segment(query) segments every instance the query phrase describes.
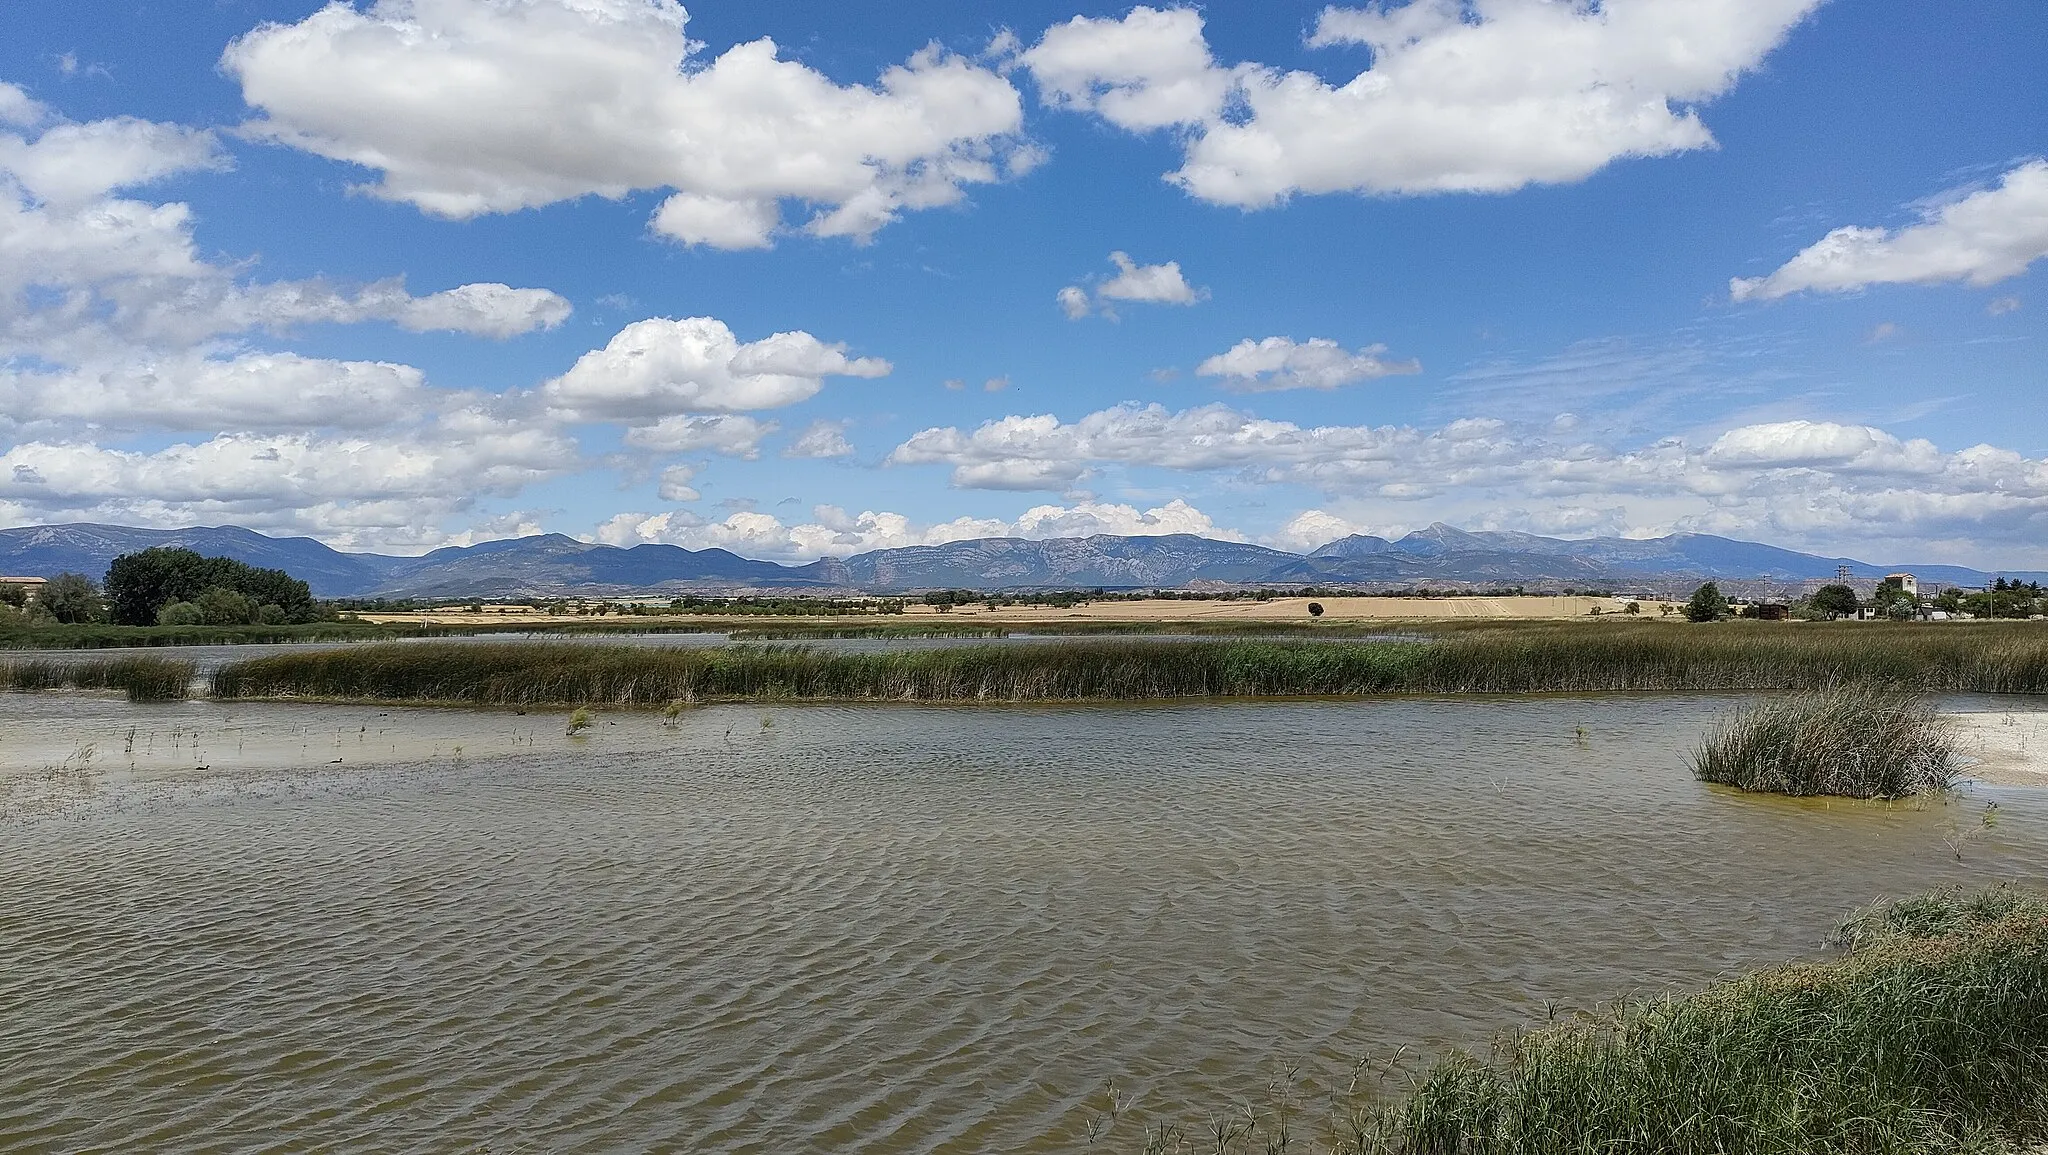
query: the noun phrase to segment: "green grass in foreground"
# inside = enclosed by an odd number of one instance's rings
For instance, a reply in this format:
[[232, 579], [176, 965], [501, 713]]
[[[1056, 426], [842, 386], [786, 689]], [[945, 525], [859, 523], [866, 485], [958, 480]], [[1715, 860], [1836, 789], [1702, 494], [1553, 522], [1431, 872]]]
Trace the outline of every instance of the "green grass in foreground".
[[800, 647], [743, 647], [672, 650], [590, 644], [432, 642], [272, 656], [227, 664], [215, 673], [211, 688], [220, 697], [306, 697], [428, 703], [624, 706], [726, 700], [1061, 701], [1430, 693], [1500, 693], [1671, 690], [1746, 691], [1848, 686], [1911, 692], [2048, 692], [2048, 631], [2026, 627], [1896, 630], [1767, 627], [1755, 630], [1649, 626], [1459, 631], [1420, 642], [1242, 640], [1140, 642], [1103, 639], [1021, 646], [991, 645], [861, 654]]
[[1799, 796], [1814, 795], [1891, 799], [1946, 789], [1955, 777], [1957, 756], [1953, 729], [1926, 701], [1901, 694], [1851, 687], [1805, 692], [1746, 705], [1707, 736], [1693, 754], [1694, 773], [1700, 780], [1749, 790]]
[[124, 657], [70, 661], [19, 659], [0, 661], [0, 689], [17, 691], [57, 689], [124, 690], [131, 701], [164, 701], [185, 699], [195, 675], [193, 662], [154, 656], [128, 656]]
[[1420, 1072], [1402, 1095], [1357, 1101], [1340, 1093], [1328, 1127], [1304, 1127], [1288, 1109], [1246, 1107], [1198, 1128], [1146, 1127], [1144, 1150], [1237, 1153], [1288, 1150], [1367, 1155], [1909, 1155], [2015, 1151], [2048, 1138], [2048, 902], [2024, 892], [2002, 889], [1971, 895], [1950, 891], [1872, 908], [1853, 917], [1835, 936], [1847, 953], [1833, 961], [1775, 968], [1724, 982], [1696, 994], [1624, 1001], [1579, 1020], [1505, 1036], [1487, 1057], [1454, 1055]]

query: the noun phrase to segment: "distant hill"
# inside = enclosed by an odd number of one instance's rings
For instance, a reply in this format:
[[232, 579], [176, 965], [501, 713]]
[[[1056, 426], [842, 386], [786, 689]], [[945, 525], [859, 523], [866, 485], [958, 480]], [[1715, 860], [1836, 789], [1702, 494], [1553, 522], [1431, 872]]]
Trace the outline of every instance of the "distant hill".
[[1178, 586], [1196, 582], [1257, 583], [1299, 556], [1279, 550], [1188, 535], [1132, 536], [1098, 535], [1079, 539], [992, 538], [875, 551], [840, 561], [827, 560], [803, 568], [824, 584], [868, 590], [1047, 588], [1130, 588]]
[[[1928, 564], [1880, 565], [1702, 534], [1677, 534], [1651, 539], [1597, 538], [1569, 540], [1515, 532], [1467, 531], [1439, 523], [1392, 541], [1362, 534], [1333, 541], [1306, 555], [1189, 535], [1115, 536], [1041, 540], [994, 538], [881, 550], [798, 566], [748, 559], [722, 549], [690, 550], [664, 544], [617, 548], [551, 534], [440, 549], [416, 559], [340, 552], [308, 538], [277, 539], [237, 527], [155, 530], [80, 524], [0, 530], [0, 573], [47, 577], [68, 570], [99, 578], [113, 557], [156, 545], [178, 546], [293, 573], [322, 597], [359, 596], [474, 598], [541, 595], [761, 591], [899, 593], [944, 588], [1031, 590], [1261, 585], [1401, 586], [1436, 583], [1477, 585], [1670, 586], [1699, 580], [1796, 582], [1834, 576], [1839, 565], [1866, 582], [1903, 569], [1929, 581], [1981, 586], [1989, 575], [1964, 567]], [[2048, 581], [2048, 572], [2006, 573], [2025, 580]]]
[[113, 558], [157, 546], [188, 548], [204, 555], [229, 557], [257, 567], [282, 569], [308, 584], [314, 596], [326, 598], [352, 595], [375, 587], [394, 566], [412, 560], [372, 554], [351, 554], [337, 551], [311, 538], [274, 538], [235, 526], [158, 530], [85, 523], [0, 530], [0, 574], [50, 577], [63, 572], [77, 572], [100, 581]]
[[649, 544], [626, 548], [585, 543], [558, 533], [436, 550], [418, 559], [400, 559], [366, 592], [385, 596], [472, 597], [533, 595], [576, 590], [626, 590], [683, 593], [696, 590], [815, 585], [797, 570], [771, 562], [750, 560], [721, 549], [693, 551], [669, 545]]

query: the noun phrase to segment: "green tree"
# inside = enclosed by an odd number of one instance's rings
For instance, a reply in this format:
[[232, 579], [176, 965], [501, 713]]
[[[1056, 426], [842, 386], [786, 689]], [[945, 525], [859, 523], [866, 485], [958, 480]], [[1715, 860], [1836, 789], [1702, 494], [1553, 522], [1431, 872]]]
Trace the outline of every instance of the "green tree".
[[217, 586], [206, 589], [194, 601], [204, 624], [218, 626], [249, 624], [253, 620], [254, 608], [247, 597], [235, 591]]
[[1710, 581], [1703, 584], [1694, 591], [1685, 608], [1685, 614], [1688, 620], [1696, 623], [1718, 621], [1728, 616], [1729, 603], [1716, 584]]
[[1917, 615], [1918, 599], [1905, 591], [1901, 582], [1893, 579], [1887, 579], [1876, 586], [1870, 607], [1881, 616], [1896, 620], [1908, 620]]
[[164, 626], [189, 626], [203, 624], [204, 616], [198, 606], [191, 602], [183, 601], [176, 601], [165, 604], [157, 613], [157, 624]]
[[1860, 606], [1860, 602], [1852, 588], [1842, 584], [1830, 584], [1817, 589], [1809, 600], [1811, 607], [1831, 620], [1842, 617], [1853, 616]]
[[159, 610], [171, 602], [196, 602], [205, 591], [216, 588], [240, 595], [253, 606], [277, 605], [290, 622], [315, 621], [320, 614], [307, 585], [281, 570], [256, 568], [230, 558], [203, 556], [192, 550], [172, 547], [155, 547], [113, 559], [107, 574], [107, 592], [114, 620], [123, 624], [144, 625], [156, 623]]
[[105, 605], [101, 598], [100, 589], [87, 577], [73, 573], [61, 573], [47, 582], [41, 592], [39, 603], [57, 622], [65, 624], [78, 624], [104, 620]]
[[1628, 615], [1640, 615], [1642, 608], [1640, 602], [1631, 600], [1624, 607], [1624, 613]]
[[0, 584], [0, 604], [16, 609], [21, 609], [25, 607], [27, 600], [27, 589], [21, 585], [5, 584]]

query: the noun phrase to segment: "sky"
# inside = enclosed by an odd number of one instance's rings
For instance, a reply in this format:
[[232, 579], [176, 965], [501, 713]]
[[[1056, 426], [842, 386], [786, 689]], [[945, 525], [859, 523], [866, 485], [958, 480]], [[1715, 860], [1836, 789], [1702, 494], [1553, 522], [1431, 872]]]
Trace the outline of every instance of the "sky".
[[1394, 536], [1435, 522], [1572, 537], [1707, 532], [1877, 561], [2048, 567], [2048, 4], [2023, 0], [1424, 0], [1349, 8], [1275, 0], [1158, 8], [1076, 2], [675, 4], [672, 0], [210, 0], [206, 3], [0, 0], [0, 527], [81, 521], [162, 527], [231, 524], [397, 555], [543, 531], [620, 545], [659, 542], [787, 561], [976, 537], [1190, 532], [1305, 551], [1352, 532]]

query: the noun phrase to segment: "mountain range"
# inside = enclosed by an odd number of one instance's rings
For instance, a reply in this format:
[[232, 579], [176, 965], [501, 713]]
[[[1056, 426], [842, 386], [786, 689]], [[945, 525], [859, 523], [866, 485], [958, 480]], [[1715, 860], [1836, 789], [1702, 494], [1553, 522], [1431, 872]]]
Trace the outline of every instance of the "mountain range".
[[[439, 549], [418, 558], [341, 552], [311, 538], [274, 538], [236, 526], [156, 530], [93, 524], [68, 524], [0, 530], [0, 574], [49, 577], [65, 571], [100, 577], [113, 557], [153, 546], [177, 546], [291, 572], [321, 597], [474, 598], [529, 596], [766, 592], [910, 592], [933, 589], [1019, 590], [1274, 586], [1532, 585], [1670, 589], [1709, 578], [1745, 585], [1833, 578], [1841, 565], [1866, 582], [1903, 569], [1926, 581], [1979, 587], [1991, 576], [1967, 567], [1936, 564], [1879, 565], [1715, 536], [1684, 533], [1646, 539], [1560, 539], [1514, 532], [1462, 530], [1438, 523], [1395, 540], [1354, 534], [1305, 554], [1190, 535], [1115, 536], [1041, 540], [993, 538], [880, 550], [793, 566], [746, 558], [722, 549], [694, 550], [655, 544], [618, 548], [550, 534]], [[2041, 582], [2048, 572], [2028, 571], [2004, 575]]]

